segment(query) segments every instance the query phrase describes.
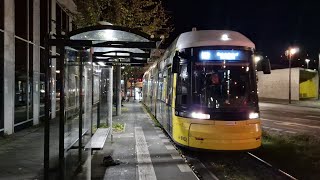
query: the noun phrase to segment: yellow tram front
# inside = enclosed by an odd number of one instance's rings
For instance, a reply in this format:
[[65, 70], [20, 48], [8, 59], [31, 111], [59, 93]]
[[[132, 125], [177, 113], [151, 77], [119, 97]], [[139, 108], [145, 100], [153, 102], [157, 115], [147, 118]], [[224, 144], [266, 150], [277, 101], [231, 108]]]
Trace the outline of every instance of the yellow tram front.
[[258, 148], [261, 144], [261, 126], [259, 118], [259, 113], [255, 65], [253, 59], [253, 50], [240, 47], [220, 46], [213, 46], [211, 47], [200, 47], [181, 49], [179, 55], [174, 56], [173, 65], [173, 71], [175, 71], [173, 84], [172, 119], [172, 137], [176, 143], [187, 147], [214, 150], [246, 150]]

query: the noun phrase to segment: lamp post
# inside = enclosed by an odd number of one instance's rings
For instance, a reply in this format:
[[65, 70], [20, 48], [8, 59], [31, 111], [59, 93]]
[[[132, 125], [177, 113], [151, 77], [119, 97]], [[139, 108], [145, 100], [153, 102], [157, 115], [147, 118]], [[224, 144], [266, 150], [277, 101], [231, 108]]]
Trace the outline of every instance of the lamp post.
[[310, 60], [311, 59], [305, 59], [305, 61], [307, 64], [307, 70], [309, 66], [308, 67]]
[[289, 104], [291, 104], [291, 64], [292, 56], [300, 50], [297, 48], [288, 48], [290, 49], [286, 50], [286, 55], [288, 56], [289, 64]]

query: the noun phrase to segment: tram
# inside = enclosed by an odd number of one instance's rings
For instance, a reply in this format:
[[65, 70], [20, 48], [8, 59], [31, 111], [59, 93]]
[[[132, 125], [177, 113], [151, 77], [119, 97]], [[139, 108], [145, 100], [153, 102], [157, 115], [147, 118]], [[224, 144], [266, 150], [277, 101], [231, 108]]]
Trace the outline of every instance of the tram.
[[[183, 33], [178, 36], [164, 53], [145, 73], [143, 77], [143, 102], [171, 137], [174, 142], [178, 145], [191, 148], [213, 150], [246, 150], [255, 149], [261, 146], [261, 123], [259, 117], [259, 111], [257, 90], [256, 65], [254, 58], [255, 44], [239, 32], [223, 30], [202, 30], [200, 31], [192, 31]], [[264, 58], [262, 65], [262, 69], [265, 74], [270, 74], [270, 62]]]

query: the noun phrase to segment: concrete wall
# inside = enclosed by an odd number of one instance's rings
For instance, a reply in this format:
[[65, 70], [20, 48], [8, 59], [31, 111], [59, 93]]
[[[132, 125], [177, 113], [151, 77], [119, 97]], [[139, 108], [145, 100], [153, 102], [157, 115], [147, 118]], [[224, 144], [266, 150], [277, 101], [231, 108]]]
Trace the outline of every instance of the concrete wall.
[[[267, 98], [284, 99], [288, 99], [289, 97], [289, 69], [279, 69], [277, 70], [273, 70], [272, 69], [271, 74], [263, 74], [263, 72], [257, 72], [259, 97]], [[298, 68], [292, 68], [291, 71], [291, 99], [294, 100], [299, 100], [299, 79], [300, 69]]]

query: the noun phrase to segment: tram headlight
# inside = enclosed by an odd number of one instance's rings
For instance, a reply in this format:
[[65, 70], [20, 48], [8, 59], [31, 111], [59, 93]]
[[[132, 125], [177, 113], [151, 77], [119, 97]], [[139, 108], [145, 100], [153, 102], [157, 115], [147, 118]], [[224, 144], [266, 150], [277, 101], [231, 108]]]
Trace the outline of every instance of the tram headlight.
[[255, 112], [253, 112], [249, 114], [249, 119], [255, 119], [259, 118], [259, 113]]
[[210, 119], [210, 115], [209, 114], [205, 114], [200, 112], [192, 112], [191, 115], [192, 118], [201, 119]]

